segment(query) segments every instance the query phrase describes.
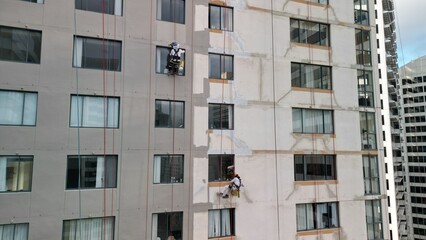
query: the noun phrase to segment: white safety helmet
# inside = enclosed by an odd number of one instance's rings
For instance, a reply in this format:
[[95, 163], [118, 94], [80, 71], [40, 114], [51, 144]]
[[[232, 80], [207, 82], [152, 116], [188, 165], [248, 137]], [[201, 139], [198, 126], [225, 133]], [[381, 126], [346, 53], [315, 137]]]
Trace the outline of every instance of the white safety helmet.
[[172, 42], [171, 45], [174, 50], [178, 50], [179, 48], [179, 44], [176, 42]]

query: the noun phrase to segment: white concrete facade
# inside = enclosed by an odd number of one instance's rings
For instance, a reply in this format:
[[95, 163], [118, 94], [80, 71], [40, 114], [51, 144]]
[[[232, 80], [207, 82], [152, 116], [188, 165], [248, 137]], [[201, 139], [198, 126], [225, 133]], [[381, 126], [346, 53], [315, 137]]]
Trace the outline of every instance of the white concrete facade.
[[[177, 211], [183, 212], [183, 239], [208, 239], [209, 209], [235, 208], [235, 236], [220, 239], [247, 239], [352, 240], [367, 239], [366, 200], [380, 200], [383, 238], [390, 240], [382, 140], [377, 136], [377, 149], [362, 150], [360, 112], [375, 112], [376, 135], [382, 134], [377, 59], [372, 57], [372, 66], [363, 66], [356, 63], [355, 28], [371, 31], [371, 56], [377, 56], [374, 11], [369, 11], [370, 24], [366, 27], [354, 24], [354, 1], [330, 0], [328, 5], [301, 0], [186, 1], [185, 25], [156, 20], [156, 0], [129, 0], [124, 3], [122, 16], [105, 15], [105, 28], [102, 32], [102, 14], [74, 9], [73, 1], [57, 0], [39, 4], [13, 0], [3, 0], [0, 4], [0, 26], [42, 30], [41, 64], [31, 64], [0, 61], [0, 89], [32, 91], [38, 93], [37, 123], [35, 127], [0, 126], [0, 134], [8, 137], [0, 139], [0, 155], [33, 155], [34, 161], [31, 192], [0, 193], [0, 224], [29, 223], [29, 239], [61, 239], [64, 220], [108, 216], [115, 216], [114, 239], [152, 239], [152, 214]], [[79, 149], [83, 155], [108, 153], [118, 155], [118, 188], [107, 189], [66, 190], [67, 155], [77, 155]], [[120, 125], [118, 129], [107, 129], [105, 136], [101, 129], [83, 128], [79, 131], [69, 127], [70, 95], [77, 92], [76, 81], [80, 94], [101, 96], [105, 85], [107, 95], [120, 97]], [[103, 34], [109, 39], [122, 41], [122, 70], [118, 72], [106, 71], [104, 84], [102, 70], [76, 69], [72, 67], [74, 35], [100, 38]], [[209, 183], [209, 154], [235, 154], [235, 170], [242, 176], [244, 185], [240, 198], [221, 199], [216, 194], [225, 183]], [[327, 154], [336, 156], [336, 179], [320, 181], [295, 181], [294, 154]], [[297, 231], [296, 204], [320, 203], [338, 202], [338, 226], [332, 228]], [[332, 66], [332, 90], [291, 87], [291, 62]], [[333, 134], [294, 133], [292, 108], [332, 110], [333, 114]], [[155, 73], [156, 46], [164, 46], [176, 39], [186, 51], [186, 76], [174, 77]], [[308, 20], [329, 25], [330, 46], [319, 46], [291, 42], [290, 19]], [[184, 183], [166, 184], [153, 184], [154, 154], [184, 154]], [[185, 128], [155, 128], [155, 99], [185, 101]], [[234, 128], [230, 130], [209, 129], [208, 103], [234, 104]], [[234, 55], [233, 80], [209, 79], [209, 53]], [[234, 32], [208, 29], [209, 4], [233, 7]], [[365, 195], [362, 157], [367, 155], [377, 156], [380, 188], [380, 194]], [[374, 108], [359, 107], [357, 70], [372, 71], [374, 79]], [[368, 9], [374, 9], [374, 3], [370, 0]]]

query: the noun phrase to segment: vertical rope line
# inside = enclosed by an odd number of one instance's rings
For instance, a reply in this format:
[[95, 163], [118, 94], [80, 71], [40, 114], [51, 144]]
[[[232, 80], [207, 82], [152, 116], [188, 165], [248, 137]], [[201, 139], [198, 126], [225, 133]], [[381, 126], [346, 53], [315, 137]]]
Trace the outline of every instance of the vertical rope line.
[[[113, 66], [114, 70], [113, 75], [113, 96], [116, 96], [116, 72], [118, 68], [116, 56], [115, 48], [113, 45], [112, 49], [113, 53]], [[112, 153], [114, 156], [115, 152], [115, 131], [116, 131], [113, 127], [112, 132]], [[114, 201], [114, 192], [115, 191], [111, 190], [111, 216], [113, 215]], [[116, 13], [114, 8], [114, 31], [113, 35], [115, 41], [116, 38]], [[114, 120], [116, 118], [115, 114], [115, 110], [114, 112], [113, 117]], [[121, 44], [121, 45], [123, 49], [123, 44]], [[118, 125], [119, 121], [118, 123], [117, 121], [117, 127]], [[121, 1], [119, 0], [114, 0], [117, 1]], [[118, 162], [118, 158], [117, 156], [117, 160]], [[116, 170], [117, 172], [117, 168], [116, 166]]]
[[[149, 101], [148, 108], [148, 129], [147, 140], [148, 144], [147, 155], [146, 180], [146, 191], [148, 191], [149, 185], [150, 160], [151, 158], [150, 154], [151, 148], [151, 122], [152, 118], [151, 113], [152, 88], [152, 81], [153, 75], [152, 66], [153, 44], [153, 16], [154, 6], [153, 1], [149, 1], [151, 2], [150, 13], [150, 37], [149, 42], [150, 48], [149, 59], [150, 57], [149, 66], [149, 71], [150, 75], [149, 80], [149, 96], [148, 103]], [[149, 214], [148, 211], [149, 200], [148, 195], [150, 194], [146, 194], [146, 198], [145, 199], [146, 203], [145, 214], [146, 214], [145, 218], [145, 222], [148, 223]], [[148, 234], [148, 229], [146, 229], [145, 234], [145, 239], [149, 239]], [[152, 231], [152, 227], [151, 230], [151, 235], [153, 234]], [[154, 103], [155, 105], [155, 100]], [[152, 226], [152, 221], [151, 224]]]
[[106, 162], [107, 164], [106, 157], [106, 136], [107, 112], [106, 107], [107, 109], [106, 87], [106, 56], [105, 33], [105, 0], [102, 0], [102, 72], [103, 94], [103, 110], [104, 114], [103, 139], [103, 145], [104, 167], [103, 176], [104, 174], [103, 183], [103, 217], [104, 215], [103, 222], [103, 238], [105, 238], [106, 234], [106, 178]]
[[274, 0], [270, 0], [271, 8], [271, 37], [272, 37], [271, 41], [272, 59], [272, 77], [273, 105], [273, 113], [274, 119], [273, 123], [274, 131], [274, 149], [275, 171], [275, 176], [276, 198], [276, 206], [277, 226], [277, 230], [278, 238], [276, 239], [281, 239], [280, 226], [280, 222], [279, 199], [279, 193], [278, 168], [278, 164], [277, 141], [277, 120], [276, 107], [277, 101], [276, 103], [275, 82], [275, 47], [274, 20]]
[[[80, 229], [82, 229], [82, 209], [81, 204], [82, 206], [81, 185], [81, 152], [80, 131], [81, 125], [80, 112], [80, 108], [79, 103], [80, 99], [79, 90], [79, 70], [78, 72], [79, 66], [75, 66], [76, 80], [76, 94], [77, 116], [77, 143], [78, 165], [78, 206], [79, 210], [78, 225], [80, 225]], [[74, 6], [73, 18], [74, 16], [74, 48], [77, 46], [76, 43], [77, 37], [76, 39], [77, 32], [76, 13], [76, 9]], [[75, 49], [74, 49], [75, 53], [75, 61], [78, 61], [79, 57], [83, 57], [79, 55], [79, 51]], [[82, 239], [82, 234], [80, 230], [79, 233], [79, 238]], [[72, 95], [71, 97], [71, 104], [72, 102]], [[77, 230], [77, 225], [75, 230], [76, 232]], [[75, 234], [75, 239], [77, 236], [77, 234]], [[80, 101], [83, 103], [83, 100]]]
[[[188, 165], [190, 170], [188, 171], [189, 173], [188, 179], [189, 183], [188, 198], [188, 213], [190, 213], [191, 205], [191, 189], [193, 179], [192, 176], [193, 169], [192, 166], [193, 161], [192, 160], [192, 142], [193, 136], [192, 137], [193, 130], [192, 132], [193, 126], [193, 93], [192, 95], [193, 87], [193, 83], [194, 61], [194, 57], [195, 53], [194, 44], [194, 33], [195, 29], [194, 22], [195, 11], [194, 0], [191, 1], [192, 14], [191, 23], [192, 23], [191, 28], [191, 40], [192, 62], [191, 66], [190, 89], [190, 105], [189, 103], [190, 109], [189, 107], [190, 115], [190, 123], [192, 124], [188, 124], [189, 128], [189, 143], [190, 141], [189, 148], [189, 161]], [[190, 236], [190, 214], [188, 214], [187, 231], [188, 239], [192, 239]]]

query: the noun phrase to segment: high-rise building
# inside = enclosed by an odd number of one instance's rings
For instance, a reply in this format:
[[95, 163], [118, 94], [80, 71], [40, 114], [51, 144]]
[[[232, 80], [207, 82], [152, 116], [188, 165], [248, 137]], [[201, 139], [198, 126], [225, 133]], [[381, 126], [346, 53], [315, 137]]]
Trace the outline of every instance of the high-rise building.
[[[35, 1], [1, 0], [0, 5], [0, 231], [4, 239], [150, 239], [154, 240], [207, 239], [320, 239], [390, 239], [386, 193], [385, 170], [380, 112], [379, 79], [373, 1], [310, 0], [196, 1], [174, 0], [75, 0]], [[165, 74], [170, 44], [174, 40], [185, 50], [180, 71], [175, 75]], [[236, 194], [225, 199], [218, 193], [228, 185], [234, 173], [239, 173], [244, 185]]]
[[402, 106], [401, 110], [402, 114], [401, 123], [403, 133], [404, 163], [400, 170], [404, 174], [405, 178], [406, 191], [407, 229], [409, 239], [426, 239], [426, 206], [426, 189], [425, 187], [426, 179], [424, 175], [426, 158], [426, 147], [423, 145], [426, 140], [425, 134], [426, 130], [425, 108], [426, 86], [426, 55], [410, 62], [399, 69], [399, 75], [401, 79], [401, 88], [399, 92], [402, 97], [400, 101]]
[[387, 206], [389, 214], [390, 234], [394, 240], [403, 239], [407, 239], [406, 201], [404, 174], [402, 170], [403, 166], [403, 161], [401, 141], [403, 132], [400, 130], [401, 108], [398, 78], [398, 74], [396, 34], [396, 26], [393, 0], [381, 0], [375, 1], [376, 33], [377, 40], [379, 77], [380, 105], [382, 116], [381, 122], [384, 133], [378, 135], [383, 138], [384, 146], [383, 150], [384, 154], [386, 177], [386, 191], [388, 198]]

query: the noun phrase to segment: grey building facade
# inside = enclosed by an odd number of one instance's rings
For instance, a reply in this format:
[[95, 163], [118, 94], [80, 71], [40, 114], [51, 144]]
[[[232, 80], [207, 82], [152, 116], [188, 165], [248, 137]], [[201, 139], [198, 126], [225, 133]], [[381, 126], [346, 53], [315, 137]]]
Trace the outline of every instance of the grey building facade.
[[[373, 1], [309, 0], [235, 1], [133, 0], [96, 3], [92, 1], [40, 0], [35, 1], [1, 0], [0, 5], [0, 195], [0, 230], [6, 239], [242, 239], [390, 239], [387, 208], [383, 143], [380, 137], [379, 81], [376, 40]], [[164, 74], [169, 44], [176, 40], [184, 51], [184, 68], [177, 76]], [[238, 195], [223, 199], [218, 194], [235, 172], [242, 177], [244, 185]]]

